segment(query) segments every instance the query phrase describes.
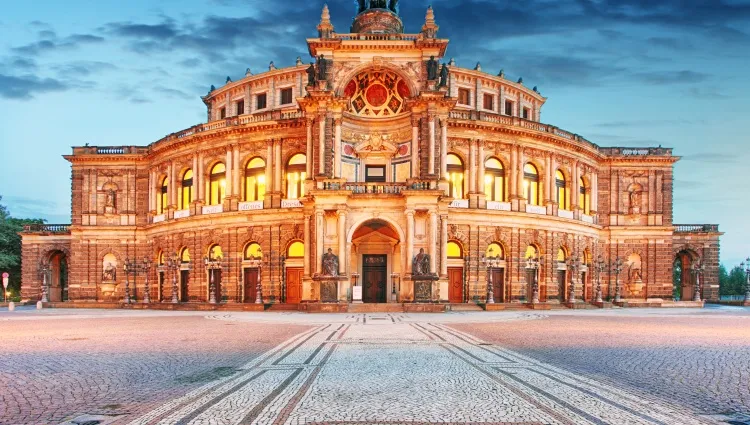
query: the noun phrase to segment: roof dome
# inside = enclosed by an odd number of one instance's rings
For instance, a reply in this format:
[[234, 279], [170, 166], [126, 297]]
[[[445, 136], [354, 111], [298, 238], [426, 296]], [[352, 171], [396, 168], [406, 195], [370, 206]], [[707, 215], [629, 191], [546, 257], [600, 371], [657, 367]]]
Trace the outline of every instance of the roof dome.
[[376, 34], [386, 34], [403, 33], [404, 29], [403, 23], [396, 12], [398, 0], [359, 0], [359, 13], [355, 18], [351, 28], [351, 33]]

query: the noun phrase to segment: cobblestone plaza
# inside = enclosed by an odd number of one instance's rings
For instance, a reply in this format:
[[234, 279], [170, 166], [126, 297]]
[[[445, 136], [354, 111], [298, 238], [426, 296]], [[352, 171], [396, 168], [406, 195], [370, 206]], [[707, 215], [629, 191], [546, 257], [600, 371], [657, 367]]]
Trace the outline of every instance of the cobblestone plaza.
[[750, 313], [749, 309], [723, 307], [700, 310], [612, 310], [423, 314], [387, 314], [218, 313], [103, 310], [21, 310], [0, 313], [3, 332], [0, 347], [0, 424], [70, 424], [97, 417], [101, 424], [317, 424], [483, 423], [546, 424], [718, 424], [750, 414]]

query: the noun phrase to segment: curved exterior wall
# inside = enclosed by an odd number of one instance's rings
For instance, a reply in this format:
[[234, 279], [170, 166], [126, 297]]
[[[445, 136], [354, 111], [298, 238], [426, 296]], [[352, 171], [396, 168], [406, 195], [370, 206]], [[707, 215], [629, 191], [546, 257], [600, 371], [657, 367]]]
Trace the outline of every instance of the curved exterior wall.
[[[573, 133], [540, 122], [544, 97], [520, 83], [451, 64], [445, 86], [427, 79], [429, 57], [443, 58], [449, 40], [434, 37], [437, 28], [429, 15], [421, 34], [335, 34], [324, 16], [320, 38], [308, 40], [311, 56], [327, 58], [326, 77], [309, 85], [306, 65], [277, 69], [227, 84], [203, 97], [209, 121], [142, 147], [76, 147], [66, 159], [72, 163], [72, 225], [30, 228], [24, 233], [24, 299], [40, 299], [41, 281], [37, 266], [60, 252], [69, 262], [68, 300], [120, 301], [124, 298], [126, 276], [122, 268], [125, 259], [145, 258], [158, 263], [160, 252], [169, 255], [188, 248], [192, 259], [176, 274], [162, 266], [127, 278], [137, 300], [143, 298], [148, 273], [151, 301], [171, 302], [173, 275], [182, 301], [207, 302], [210, 297], [209, 273], [202, 260], [212, 245], [220, 245], [223, 253], [219, 302], [249, 302], [246, 269], [259, 266], [242, 254], [249, 243], [259, 243], [263, 253], [260, 276], [264, 302], [314, 302], [332, 296], [320, 262], [329, 248], [339, 257], [341, 279], [333, 297], [345, 300], [351, 296], [351, 282], [366, 275], [363, 265], [369, 255], [386, 255], [386, 301], [410, 302], [416, 299], [412, 260], [422, 248], [432, 259], [430, 267], [437, 277], [431, 298], [457, 302], [483, 302], [487, 294], [487, 266], [482, 259], [491, 243], [503, 247], [503, 259], [494, 264], [499, 301], [524, 302], [532, 299], [534, 274], [525, 258], [530, 244], [539, 253], [538, 290], [541, 302], [565, 302], [573, 275], [576, 299], [590, 301], [595, 297], [595, 259], [623, 259], [622, 296], [628, 299], [672, 298], [674, 258], [684, 251], [705, 264], [703, 297], [718, 298], [718, 226], [674, 226], [673, 221], [673, 165], [678, 159], [666, 148], [602, 148]], [[246, 199], [245, 167], [254, 157], [264, 160], [265, 197], [260, 203]], [[504, 168], [503, 197], [493, 200], [485, 195], [486, 160], [497, 158]], [[289, 159], [304, 153], [305, 196], [290, 200]], [[211, 169], [218, 163], [225, 164], [225, 196], [211, 206]], [[528, 201], [524, 165], [533, 164], [538, 173], [538, 202]], [[616, 277], [608, 266], [601, 275], [603, 297], [614, 296]], [[583, 264], [576, 275], [557, 259], [561, 249], [566, 257], [581, 257]], [[385, 166], [385, 182], [367, 183], [366, 167]], [[182, 179], [188, 169], [194, 173], [189, 203], [183, 200]], [[453, 198], [449, 182], [462, 173], [462, 196]], [[448, 258], [447, 242], [455, 242], [463, 249], [460, 258]], [[565, 177], [563, 209], [558, 201], [557, 171]], [[288, 247], [296, 241], [304, 243], [304, 255], [289, 257]], [[452, 154], [464, 164], [461, 172], [447, 162]], [[116, 274], [106, 273], [106, 261], [115, 261]], [[352, 79], [372, 85], [352, 89]], [[577, 202], [580, 194], [586, 197], [584, 209]], [[299, 275], [288, 274], [299, 267]]]

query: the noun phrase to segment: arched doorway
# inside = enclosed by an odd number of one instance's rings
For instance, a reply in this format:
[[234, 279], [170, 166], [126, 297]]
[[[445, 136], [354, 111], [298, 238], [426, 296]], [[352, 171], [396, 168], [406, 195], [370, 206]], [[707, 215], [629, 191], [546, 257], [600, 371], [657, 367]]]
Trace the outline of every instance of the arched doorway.
[[377, 303], [398, 302], [400, 289], [392, 279], [392, 275], [400, 275], [403, 269], [402, 264], [402, 250], [400, 232], [391, 224], [381, 219], [373, 219], [362, 224], [351, 234], [351, 270], [355, 270], [359, 273], [364, 303]]
[[692, 301], [695, 294], [695, 281], [692, 272], [692, 265], [699, 257], [697, 254], [689, 250], [681, 250], [676, 256], [673, 265], [673, 296], [675, 300], [686, 301]]
[[49, 290], [48, 296], [50, 302], [65, 302], [69, 300], [68, 287], [68, 259], [66, 254], [61, 251], [53, 251], [48, 254], [49, 274], [47, 278], [49, 281], [47, 282]]

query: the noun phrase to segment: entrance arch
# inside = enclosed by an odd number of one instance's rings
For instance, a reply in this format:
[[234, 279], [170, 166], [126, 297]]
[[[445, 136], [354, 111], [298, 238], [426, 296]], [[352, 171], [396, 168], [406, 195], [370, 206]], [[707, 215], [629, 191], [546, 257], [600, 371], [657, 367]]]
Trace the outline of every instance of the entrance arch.
[[402, 279], [393, 279], [393, 275], [401, 275], [405, 269], [403, 236], [398, 226], [387, 219], [365, 219], [352, 228], [348, 237], [348, 241], [350, 249], [350, 269], [360, 275], [364, 303], [379, 303], [398, 302], [400, 289], [396, 285]]
[[698, 254], [689, 249], [685, 249], [678, 252], [675, 257], [673, 265], [673, 295], [674, 299], [682, 301], [692, 301], [695, 294], [695, 279], [692, 272], [692, 265], [701, 258]]
[[68, 256], [67, 252], [60, 250], [51, 250], [45, 256], [45, 260], [49, 266], [48, 285], [49, 290], [48, 295], [50, 302], [64, 302], [69, 301], [68, 284]]

